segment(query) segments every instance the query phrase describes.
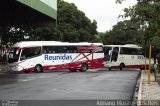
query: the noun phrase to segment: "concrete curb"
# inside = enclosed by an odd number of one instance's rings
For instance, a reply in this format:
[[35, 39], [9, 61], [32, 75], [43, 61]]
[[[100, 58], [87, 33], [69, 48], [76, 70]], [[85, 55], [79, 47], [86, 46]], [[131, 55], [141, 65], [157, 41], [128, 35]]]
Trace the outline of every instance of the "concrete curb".
[[143, 80], [142, 75], [144, 70], [141, 71], [140, 81], [138, 93], [138, 97], [137, 106], [141, 106], [141, 102], [142, 96], [141, 97], [142, 93], [142, 84]]
[[142, 86], [142, 79], [143, 81], [142, 77], [142, 73], [144, 72], [141, 72], [141, 77], [140, 75], [141, 79], [140, 77], [140, 82], [138, 94], [138, 100], [141, 100]]

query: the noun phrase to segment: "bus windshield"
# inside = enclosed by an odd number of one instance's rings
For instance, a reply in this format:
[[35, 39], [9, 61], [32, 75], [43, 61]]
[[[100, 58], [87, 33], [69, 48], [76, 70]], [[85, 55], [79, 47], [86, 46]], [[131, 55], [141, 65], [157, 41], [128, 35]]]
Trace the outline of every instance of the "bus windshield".
[[20, 49], [19, 51], [18, 48], [11, 48], [11, 49], [8, 55], [8, 61], [9, 63], [18, 62], [19, 57], [20, 53]]

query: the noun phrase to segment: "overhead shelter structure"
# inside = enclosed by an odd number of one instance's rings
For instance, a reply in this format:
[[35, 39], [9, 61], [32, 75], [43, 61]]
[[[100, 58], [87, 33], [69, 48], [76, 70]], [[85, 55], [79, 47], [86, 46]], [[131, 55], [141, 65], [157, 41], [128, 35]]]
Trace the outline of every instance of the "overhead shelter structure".
[[57, 16], [57, 0], [3, 0], [1, 1], [0, 2], [0, 26], [39, 26], [43, 25], [51, 26], [56, 24]]

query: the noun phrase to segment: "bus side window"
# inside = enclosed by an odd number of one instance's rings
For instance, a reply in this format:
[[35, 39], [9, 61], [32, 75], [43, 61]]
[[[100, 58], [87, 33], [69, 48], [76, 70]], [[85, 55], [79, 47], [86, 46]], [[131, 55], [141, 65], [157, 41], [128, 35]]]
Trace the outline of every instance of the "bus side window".
[[28, 58], [29, 56], [30, 58], [30, 49], [28, 48], [24, 48], [26, 49], [23, 49], [20, 60], [24, 60]]
[[49, 52], [49, 54], [54, 53], [58, 53], [58, 48], [55, 46], [43, 46], [43, 53], [47, 54], [46, 53], [48, 54]]
[[48, 53], [47, 47], [45, 46], [43, 46], [43, 48], [42, 53], [46, 53], [44, 54]]
[[85, 52], [86, 53], [92, 53], [92, 50], [91, 49], [87, 49]]
[[41, 48], [39, 47], [31, 47], [30, 49], [30, 53], [31, 57], [37, 56], [41, 54]]
[[74, 46], [67, 46], [63, 47], [62, 51], [63, 49], [63, 53], [76, 53], [77, 52], [77, 48]]

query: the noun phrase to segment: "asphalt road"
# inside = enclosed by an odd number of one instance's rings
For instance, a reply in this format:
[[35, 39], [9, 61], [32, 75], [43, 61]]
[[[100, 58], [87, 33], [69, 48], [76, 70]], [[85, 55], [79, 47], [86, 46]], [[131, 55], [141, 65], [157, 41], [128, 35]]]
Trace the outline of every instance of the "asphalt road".
[[[10, 103], [12, 103], [19, 104], [15, 106], [27, 106], [31, 105], [36, 106], [34, 105], [41, 106], [93, 106], [104, 102], [96, 101], [99, 100], [132, 100], [133, 93], [135, 88], [135, 86], [139, 72], [139, 70], [122, 70], [124, 71], [114, 70], [110, 71], [99, 69], [101, 70], [90, 70], [86, 72], [70, 72], [66, 70], [60, 71], [56, 71], [41, 73], [35, 73], [23, 74], [25, 73], [18, 74], [14, 74], [8, 73], [4, 74], [0, 74], [0, 96], [1, 104]], [[7, 100], [15, 100], [13, 101], [5, 101]]]

